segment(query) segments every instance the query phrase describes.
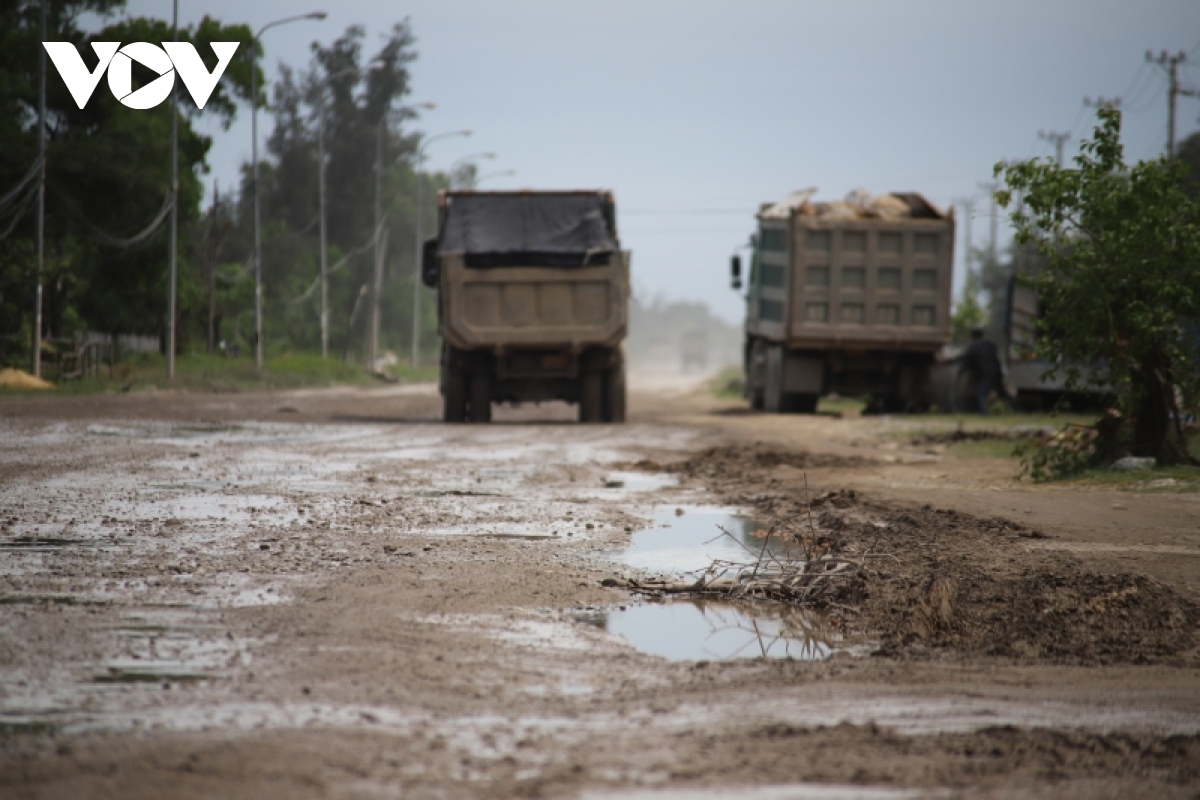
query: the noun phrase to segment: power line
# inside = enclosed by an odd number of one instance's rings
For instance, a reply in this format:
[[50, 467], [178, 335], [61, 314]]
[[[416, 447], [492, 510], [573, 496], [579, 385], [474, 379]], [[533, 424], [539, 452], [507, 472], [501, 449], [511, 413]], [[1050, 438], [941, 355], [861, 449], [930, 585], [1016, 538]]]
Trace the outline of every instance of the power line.
[[40, 156], [22, 178], [12, 189], [0, 198], [0, 209], [14, 201], [21, 192], [32, 180], [38, 176], [42, 161]]

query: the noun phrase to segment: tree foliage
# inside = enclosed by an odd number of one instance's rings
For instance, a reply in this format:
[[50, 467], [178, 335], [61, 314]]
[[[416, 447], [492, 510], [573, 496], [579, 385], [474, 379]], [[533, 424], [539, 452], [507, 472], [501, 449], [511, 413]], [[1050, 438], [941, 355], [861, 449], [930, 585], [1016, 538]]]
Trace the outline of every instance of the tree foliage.
[[[318, 348], [320, 297], [315, 285], [319, 272], [319, 124], [323, 118], [326, 161], [326, 198], [330, 276], [330, 352], [355, 356], [366, 336], [374, 268], [373, 255], [377, 156], [383, 166], [379, 182], [382, 228], [387, 232], [381, 305], [381, 346], [406, 352], [411, 340], [414, 277], [416, 175], [412, 163], [419, 137], [410, 127], [417, 114], [403, 103], [410, 92], [409, 66], [415, 58], [414, 39], [407, 21], [396, 24], [373, 55], [365, 51], [365, 29], [353, 25], [330, 44], [313, 43], [311, 62], [301, 71], [284, 66], [272, 92], [273, 131], [268, 136], [267, 159], [259, 166], [264, 228], [263, 260], [268, 344], [274, 347]], [[438, 189], [447, 187], [446, 176], [422, 174], [425, 236], [432, 235]], [[435, 299], [425, 291], [421, 311], [423, 350], [428, 354], [437, 349]], [[249, 174], [243, 180], [242, 197], [250, 198]], [[240, 224], [250, 224], [246, 206]]]
[[[146, 229], [163, 208], [170, 194], [171, 105], [168, 101], [151, 110], [131, 110], [114, 99], [102, 83], [83, 109], [78, 108], [56, 70], [47, 60], [46, 258], [44, 316], [46, 337], [61, 337], [79, 328], [118, 333], [156, 334], [165, 326], [167, 242], [166, 225], [134, 244], [115, 244]], [[0, 8], [0, 109], [0, 187], [15, 186], [37, 158], [40, 27], [40, 3], [27, 0], [2, 0]], [[205, 170], [211, 139], [197, 132], [192, 123], [203, 114], [231, 123], [239, 100], [249, 100], [251, 59], [235, 57], [203, 111], [197, 109], [188, 92], [179, 91], [179, 218], [184, 239], [200, 215], [200, 173]], [[57, 0], [48, 4], [48, 40], [73, 42], [90, 69], [96, 66], [91, 41], [171, 41], [170, 23], [150, 18], [112, 18], [124, 5], [123, 0]], [[35, 217], [31, 206], [36, 181], [22, 195], [28, 204], [0, 211], [14, 222], [10, 235], [0, 242], [0, 286], [17, 285], [22, 288], [3, 294], [6, 312], [1, 336], [29, 332], [33, 305]], [[246, 25], [225, 25], [206, 16], [198, 25], [178, 31], [179, 40], [193, 43], [210, 70], [217, 60], [208, 44], [213, 41], [239, 41], [247, 52], [253, 35]], [[99, 30], [87, 32], [78, 27], [83, 12], [99, 13], [106, 24]], [[136, 66], [133, 75], [135, 89], [158, 76]]]
[[1037, 346], [1041, 355], [1065, 371], [1069, 389], [1104, 388], [1115, 398], [1115, 414], [1107, 415], [1089, 452], [1092, 464], [1127, 453], [1175, 464], [1189, 459], [1183, 423], [1200, 401], [1196, 323], [1200, 318], [1200, 205], [1185, 193], [1184, 167], [1165, 158], [1126, 166], [1120, 141], [1120, 111], [1110, 105], [1098, 111], [1098, 124], [1071, 167], [1061, 168], [1047, 159], [996, 165], [995, 173], [1007, 183], [996, 197], [1007, 208], [1020, 196], [1024, 203], [1011, 213], [1018, 244], [1034, 244], [1045, 266], [1028, 279], [1038, 292], [1043, 311]]

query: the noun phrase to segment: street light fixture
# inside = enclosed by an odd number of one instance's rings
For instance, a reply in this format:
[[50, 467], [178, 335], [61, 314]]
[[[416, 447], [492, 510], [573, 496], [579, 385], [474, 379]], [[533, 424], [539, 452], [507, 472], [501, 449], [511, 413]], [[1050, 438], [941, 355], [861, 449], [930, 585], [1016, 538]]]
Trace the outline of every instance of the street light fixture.
[[419, 144], [414, 159], [414, 173], [417, 191], [416, 195], [414, 251], [413, 288], [413, 327], [411, 363], [415, 369], [418, 365], [420, 322], [420, 308], [421, 286], [420, 273], [423, 247], [422, 232], [423, 185], [421, 178], [421, 168], [426, 147], [436, 141], [453, 137], [464, 137], [471, 136], [473, 132], [470, 128], [438, 134], [430, 137]]
[[485, 174], [476, 178], [474, 182], [475, 186], [476, 187], [485, 180], [492, 178], [511, 176], [517, 174], [516, 169], [510, 169], [508, 170], [498, 171]]
[[261, 237], [259, 180], [258, 172], [257, 99], [257, 71], [255, 67], [257, 44], [264, 33], [271, 28], [296, 21], [309, 20], [324, 20], [328, 14], [322, 10], [305, 14], [290, 16], [273, 21], [260, 28], [253, 38], [249, 51], [251, 60], [252, 140], [252, 173], [254, 232], [255, 300], [255, 365], [257, 370], [261, 371], [263, 367], [262, 295]]
[[461, 167], [477, 160], [488, 159], [493, 159], [497, 157], [497, 153], [493, 152], [482, 152], [468, 155], [461, 157], [453, 162], [447, 171], [451, 181], [453, 181], [455, 174]]

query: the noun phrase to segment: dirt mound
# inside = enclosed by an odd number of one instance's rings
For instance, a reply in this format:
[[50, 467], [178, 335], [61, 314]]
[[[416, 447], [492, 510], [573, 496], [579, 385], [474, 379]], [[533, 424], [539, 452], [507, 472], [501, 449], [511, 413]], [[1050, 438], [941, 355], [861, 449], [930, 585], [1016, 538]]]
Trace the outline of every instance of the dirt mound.
[[820, 469], [853, 468], [875, 463], [865, 458], [813, 453], [805, 451], [785, 450], [757, 444], [753, 446], [737, 446], [711, 447], [684, 461], [669, 465], [664, 468], [690, 478], [718, 478], [734, 480], [759, 472], [785, 466], [803, 470]]
[[0, 387], [22, 389], [53, 389], [53, 384], [32, 375], [24, 371], [12, 368], [0, 369]]
[[939, 650], [1073, 664], [1133, 664], [1178, 663], [1196, 660], [1200, 608], [1169, 588], [1142, 576], [1123, 573], [1105, 575], [1084, 571], [1072, 557], [1025, 549], [1020, 540], [1046, 538], [1043, 533], [1003, 519], [982, 519], [963, 514], [927, 508], [904, 510], [869, 502], [848, 493], [834, 493], [821, 499], [818, 527], [834, 531], [846, 541], [846, 553], [865, 556], [870, 568], [854, 584], [844, 587], [839, 601], [860, 609], [849, 624], [880, 637], [883, 653], [894, 656]]
[[[754, 506], [761, 519], [810, 519], [818, 535], [834, 539], [838, 554], [864, 564], [861, 573], [842, 583], [830, 600], [845, 613], [840, 625], [881, 642], [880, 654], [901, 658], [968, 655], [1068, 664], [1200, 664], [1200, 607], [1166, 586], [1142, 576], [1125, 573], [1103, 574], [1087, 571], [1069, 554], [1026, 547], [1027, 540], [1048, 538], [1045, 533], [1010, 519], [976, 517], [951, 510], [883, 503], [848, 489], [814, 494], [809, 505], [802, 491], [770, 483], [767, 475], [780, 464], [814, 469], [830, 457], [758, 448], [714, 448], [674, 468], [715, 488], [732, 490], [725, 501]], [[747, 483], [760, 485], [759, 494], [744, 494]]]

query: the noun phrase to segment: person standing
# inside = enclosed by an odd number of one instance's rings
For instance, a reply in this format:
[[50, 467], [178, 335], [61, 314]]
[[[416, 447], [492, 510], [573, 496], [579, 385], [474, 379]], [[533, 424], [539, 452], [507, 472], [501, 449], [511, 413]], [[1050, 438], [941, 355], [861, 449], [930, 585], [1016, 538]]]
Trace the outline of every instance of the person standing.
[[976, 379], [977, 393], [977, 408], [981, 415], [987, 415], [987, 401], [991, 392], [994, 388], [1002, 398], [1007, 400], [1009, 396], [1004, 384], [1002, 370], [996, 345], [984, 337], [983, 328], [974, 328], [971, 333], [972, 342], [963, 357], [965, 366]]

